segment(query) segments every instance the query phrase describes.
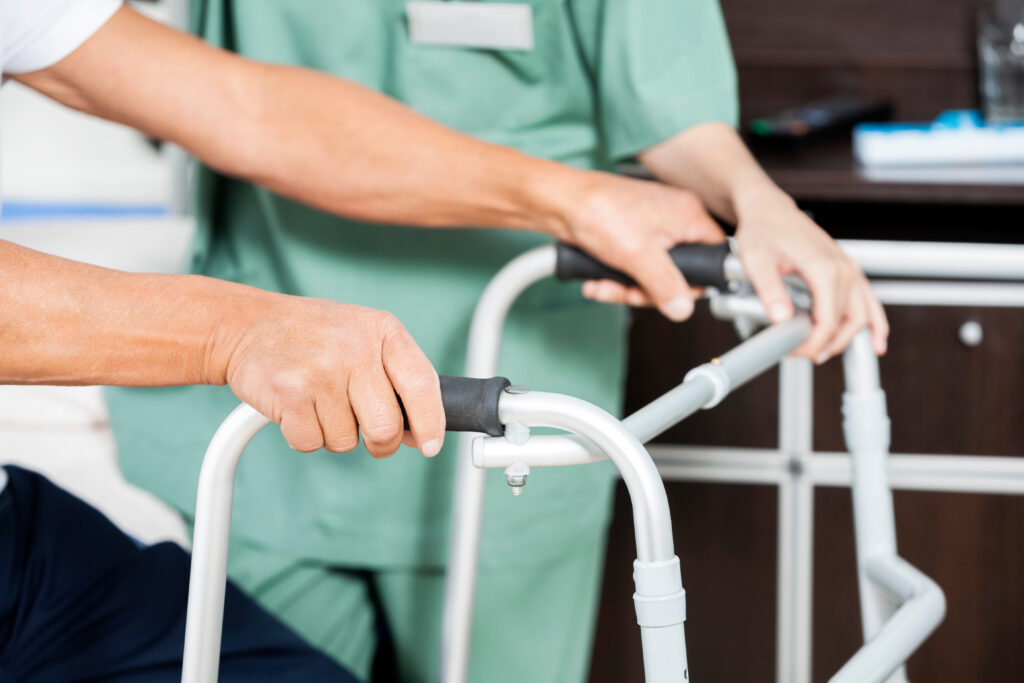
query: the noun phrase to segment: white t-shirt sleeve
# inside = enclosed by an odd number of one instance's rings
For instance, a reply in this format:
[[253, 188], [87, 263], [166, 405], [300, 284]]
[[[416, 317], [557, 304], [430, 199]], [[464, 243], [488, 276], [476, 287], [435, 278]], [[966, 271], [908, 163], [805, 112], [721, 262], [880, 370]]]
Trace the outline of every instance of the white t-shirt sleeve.
[[0, 58], [4, 74], [25, 73], [43, 69], [61, 60], [81, 45], [99, 29], [123, 5], [122, 0], [0, 0], [0, 35], [2, 39]]

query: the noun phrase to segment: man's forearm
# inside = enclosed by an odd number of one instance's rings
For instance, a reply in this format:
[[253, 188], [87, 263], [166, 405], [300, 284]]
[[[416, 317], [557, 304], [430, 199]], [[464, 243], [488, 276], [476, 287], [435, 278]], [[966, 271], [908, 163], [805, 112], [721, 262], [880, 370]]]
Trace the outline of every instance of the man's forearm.
[[231, 317], [257, 316], [264, 292], [243, 286], [195, 276], [131, 274], [74, 262], [0, 241], [0, 308], [4, 313], [0, 329], [0, 384], [100, 384], [150, 386], [224, 382], [224, 331], [231, 329]]
[[723, 123], [709, 122], [689, 129], [641, 153], [640, 161], [654, 176], [663, 181], [692, 191], [699, 195], [713, 213], [733, 224], [738, 223], [747, 207], [767, 201], [790, 205], [793, 201], [779, 189], [758, 164], [735, 130]]
[[[685, 241], [719, 241], [722, 233], [693, 195], [663, 185], [575, 169], [480, 141], [442, 127], [398, 103], [351, 82], [308, 70], [255, 63], [145, 19], [125, 6], [79, 48], [52, 67], [17, 77], [30, 87], [78, 109], [133, 126], [157, 138], [177, 142], [223, 173], [249, 178], [281, 194], [325, 210], [366, 221], [427, 226], [458, 226], [533, 229], [574, 243], [610, 265], [631, 275], [653, 303], [674, 321], [688, 317], [695, 295], [669, 257], [665, 246]], [[623, 301], [617, 294], [601, 300]]]
[[[437, 455], [443, 442], [444, 420], [437, 374], [411, 336], [393, 316], [380, 311], [318, 299], [289, 296], [199, 276], [125, 273], [74, 262], [0, 241], [0, 384], [34, 384], [150, 386], [197, 384], [228, 384], [237, 396], [280, 426], [285, 439], [295, 449], [308, 452], [323, 447], [340, 453], [353, 449], [361, 439], [377, 458], [392, 454], [404, 438], [430, 456]], [[403, 436], [402, 403], [411, 433]]]
[[559, 237], [566, 235], [565, 214], [578, 200], [583, 172], [458, 134], [418, 114], [402, 104], [355, 83], [307, 69], [248, 61], [156, 23], [125, 7], [70, 57], [46, 70], [17, 77], [31, 87], [80, 110], [131, 125], [155, 137], [177, 143], [222, 172], [252, 180], [276, 192], [324, 210], [372, 222], [407, 223], [423, 226], [486, 226], [540, 230]]
[[[576, 172], [561, 165], [528, 156], [510, 148], [489, 144], [457, 133], [419, 115], [398, 102], [353, 83], [310, 70], [245, 62], [238, 63], [256, 122], [254, 128], [259, 140], [239, 174], [275, 191], [321, 209], [361, 219], [428, 226], [488, 226], [540, 230], [553, 234], [565, 233], [558, 219], [570, 199], [567, 183]], [[226, 140], [229, 150], [241, 148], [242, 140]]]

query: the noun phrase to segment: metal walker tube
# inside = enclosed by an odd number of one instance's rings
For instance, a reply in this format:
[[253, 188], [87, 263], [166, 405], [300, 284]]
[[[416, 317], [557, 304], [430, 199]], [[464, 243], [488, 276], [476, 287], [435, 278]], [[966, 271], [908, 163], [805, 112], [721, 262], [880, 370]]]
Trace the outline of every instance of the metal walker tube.
[[[520, 461], [533, 467], [579, 465], [605, 460], [608, 456], [588, 441], [577, 436], [548, 435], [531, 437], [525, 445], [517, 446], [497, 437], [478, 443], [471, 456], [476, 468], [503, 468]], [[790, 321], [767, 328], [723, 355], [710, 365], [720, 369], [730, 392], [777, 364], [781, 358], [799, 346], [810, 331], [810, 321], [805, 315], [799, 315]], [[689, 375], [681, 384], [624, 419], [622, 423], [640, 442], [645, 443], [701, 409], [716, 397], [716, 386], [702, 371]]]
[[[452, 518], [442, 626], [442, 645], [439, 680], [448, 683], [464, 681], [467, 677], [483, 507], [486, 488], [486, 472], [472, 465], [472, 434], [459, 434], [456, 465]], [[542, 246], [525, 253], [502, 268], [486, 287], [474, 312], [469, 335], [466, 370], [466, 377], [488, 377], [498, 374], [498, 358], [505, 319], [512, 305], [521, 293], [531, 285], [554, 273], [556, 259], [554, 246]]]
[[1024, 259], [1024, 245], [1008, 244], [983, 244], [858, 240], [838, 240], [840, 247], [857, 262], [869, 277], [884, 277], [986, 280], [1022, 280], [1021, 264]]
[[945, 613], [945, 600], [942, 590], [930, 579], [897, 555], [893, 504], [887, 469], [890, 435], [885, 396], [879, 382], [878, 361], [872, 350], [869, 335], [865, 330], [857, 335], [843, 355], [846, 390], [843, 397], [844, 433], [852, 461], [852, 488], [861, 611], [865, 644], [831, 680], [835, 683], [901, 683], [907, 680], [903, 663], [941, 622]]
[[[689, 679], [685, 643], [684, 626], [686, 611], [678, 557], [674, 554], [672, 530], [667, 495], [661, 478], [653, 461], [638, 439], [620, 422], [607, 412], [582, 400], [557, 394], [538, 392], [528, 392], [521, 394], [505, 394], [499, 405], [501, 421], [506, 424], [515, 422], [527, 426], [553, 427], [573, 432], [586, 439], [613, 461], [624, 481], [631, 499], [638, 557], [634, 564], [635, 593], [634, 601], [641, 632], [646, 683], [678, 683]], [[521, 459], [525, 464], [544, 461], [542, 452], [538, 457]], [[478, 438], [476, 443], [504, 441], [501, 437]]]
[[[638, 560], [649, 562], [670, 559], [674, 554], [668, 503], [663, 483], [653, 462], [638, 439], [616, 419], [603, 410], [584, 401], [558, 394], [530, 391], [523, 394], [508, 394], [500, 401], [500, 415], [503, 423], [515, 422], [528, 426], [559, 428], [578, 434], [586, 439], [612, 460], [623, 479], [634, 505], [634, 525], [636, 533]], [[528, 465], [532, 462], [543, 461], [544, 455], [540, 454], [532, 458], [521, 458], [517, 461]], [[484, 441], [504, 441], [504, 437], [492, 437]]]
[[182, 678], [183, 683], [216, 683], [218, 675], [234, 482], [238, 462], [244, 449], [255, 435], [271, 421], [245, 403], [234, 410], [217, 430], [206, 452], [199, 477], [188, 600]]

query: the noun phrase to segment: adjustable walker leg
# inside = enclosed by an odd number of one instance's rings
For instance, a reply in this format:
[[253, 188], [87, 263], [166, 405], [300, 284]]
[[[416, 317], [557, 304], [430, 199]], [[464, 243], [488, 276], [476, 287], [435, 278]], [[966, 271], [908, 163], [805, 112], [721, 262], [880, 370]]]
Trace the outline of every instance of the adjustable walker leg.
[[929, 578], [897, 555], [892, 493], [888, 481], [887, 461], [890, 435], [885, 396], [879, 381], [878, 361], [872, 350], [868, 331], [861, 331], [843, 356], [846, 388], [843, 398], [844, 433], [852, 459], [853, 481], [852, 490], [862, 621], [865, 644], [831, 680], [837, 683], [894, 683], [906, 681], [903, 663], [940, 623], [945, 613], [945, 600], [941, 589]]

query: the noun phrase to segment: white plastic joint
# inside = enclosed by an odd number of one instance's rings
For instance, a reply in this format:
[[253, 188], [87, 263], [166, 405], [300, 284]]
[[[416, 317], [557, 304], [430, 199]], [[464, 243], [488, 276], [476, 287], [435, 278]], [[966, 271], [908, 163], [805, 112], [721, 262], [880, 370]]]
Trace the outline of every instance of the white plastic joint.
[[684, 622], [686, 618], [686, 607], [685, 592], [682, 587], [678, 558], [673, 556], [672, 560], [657, 562], [634, 562], [634, 578], [636, 589], [634, 600], [638, 623], [641, 627], [654, 628], [673, 626]]
[[705, 377], [711, 382], [714, 392], [712, 396], [701, 408], [707, 409], [717, 406], [729, 393], [731, 389], [731, 382], [728, 373], [720, 363], [708, 362], [692, 369], [684, 376], [684, 383], [700, 377]]
[[886, 396], [883, 390], [877, 390], [861, 393], [844, 393], [842, 402], [843, 426], [847, 447], [850, 452], [863, 452], [867, 451], [888, 452], [890, 445], [890, 421], [887, 414]]
[[508, 443], [518, 446], [524, 445], [530, 438], [531, 432], [529, 427], [517, 422], [510, 422], [505, 425], [505, 438]]
[[480, 469], [486, 469], [486, 460], [484, 452], [484, 436], [478, 436], [472, 439], [471, 456], [473, 466]]

